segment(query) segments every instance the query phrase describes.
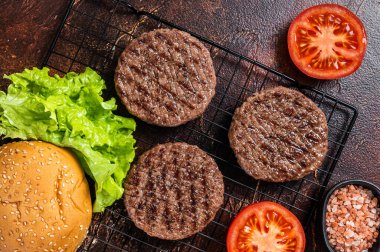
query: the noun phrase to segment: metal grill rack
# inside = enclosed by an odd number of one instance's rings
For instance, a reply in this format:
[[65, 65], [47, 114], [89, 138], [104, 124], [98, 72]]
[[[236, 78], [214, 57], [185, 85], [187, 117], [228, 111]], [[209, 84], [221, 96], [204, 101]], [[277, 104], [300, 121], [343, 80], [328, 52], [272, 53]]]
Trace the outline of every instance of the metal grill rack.
[[[148, 125], [137, 120], [138, 129], [135, 134], [138, 149], [137, 155], [158, 143], [173, 141], [183, 141], [197, 145], [211, 155], [217, 162], [220, 169], [224, 175], [225, 188], [224, 203], [213, 221], [201, 232], [187, 239], [179, 241], [166, 241], [150, 237], [135, 227], [125, 211], [121, 200], [101, 214], [95, 214], [89, 233], [79, 251], [225, 251], [225, 238], [230, 222], [241, 208], [256, 201], [269, 200], [281, 203], [289, 209], [299, 218], [305, 229], [308, 227], [312, 214], [326, 187], [357, 117], [357, 112], [355, 108], [323, 92], [299, 85], [295, 80], [264, 65], [183, 28], [162, 19], [151, 13], [137, 10], [125, 1], [120, 0], [106, 1], [83, 0], [81, 1], [71, 1], [65, 17], [47, 54], [43, 64], [59, 74], [71, 71], [83, 71], [87, 65], [99, 72], [107, 84], [106, 98], [116, 95], [113, 85], [113, 76], [118, 57], [130, 40], [142, 33], [158, 27], [168, 27], [187, 31], [202, 41], [211, 52], [217, 77], [217, 90], [214, 98], [203, 116], [180, 127], [167, 129]], [[298, 89], [314, 101], [326, 114], [329, 127], [329, 151], [323, 164], [316, 172], [298, 181], [283, 183], [265, 183], [249, 178], [238, 165], [228, 143], [227, 134], [234, 110], [249, 96], [260, 90], [278, 85], [282, 85]], [[119, 102], [118, 114], [130, 116]]]

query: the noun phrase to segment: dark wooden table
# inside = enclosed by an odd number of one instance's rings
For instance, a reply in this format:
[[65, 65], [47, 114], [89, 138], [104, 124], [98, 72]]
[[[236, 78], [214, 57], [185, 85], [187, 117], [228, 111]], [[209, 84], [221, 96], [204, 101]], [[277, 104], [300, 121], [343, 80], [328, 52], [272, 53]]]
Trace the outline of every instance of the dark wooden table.
[[[160, 16], [177, 23], [209, 38], [225, 45], [279, 70], [303, 83], [314, 86], [328, 92], [357, 107], [359, 114], [358, 119], [336, 168], [330, 184], [341, 180], [353, 178], [364, 179], [380, 185], [380, 6], [379, 0], [342, 0], [334, 1], [350, 9], [359, 16], [366, 28], [368, 39], [368, 48], [363, 64], [357, 72], [350, 76], [339, 80], [331, 81], [319, 81], [304, 76], [293, 64], [288, 55], [286, 39], [287, 30], [291, 22], [303, 9], [321, 3], [317, 0], [277, 1], [229, 0], [195, 1], [161, 0], [141, 1], [135, 0], [130, 2], [137, 6], [156, 13]], [[42, 0], [3, 0], [0, 4], [0, 75], [21, 71], [25, 68], [40, 65], [58, 27], [63, 17], [68, 4], [67, 0], [54, 1]], [[325, 251], [320, 246], [321, 242], [319, 233], [315, 231], [314, 225], [320, 219], [316, 218], [308, 236], [308, 251]], [[6, 89], [6, 83], [2, 81], [1, 89]]]

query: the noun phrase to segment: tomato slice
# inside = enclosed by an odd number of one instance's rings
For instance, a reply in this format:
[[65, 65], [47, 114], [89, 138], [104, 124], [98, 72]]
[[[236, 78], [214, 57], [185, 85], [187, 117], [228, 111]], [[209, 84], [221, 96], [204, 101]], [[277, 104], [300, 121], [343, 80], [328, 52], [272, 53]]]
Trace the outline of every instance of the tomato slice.
[[305, 248], [305, 235], [302, 226], [297, 217], [284, 207], [274, 202], [265, 201], [249, 205], [240, 212], [233, 221], [228, 231], [226, 244], [228, 252], [303, 252]]
[[349, 75], [358, 69], [362, 62], [366, 49], [367, 42], [366, 33], [363, 25], [359, 18], [349, 10], [339, 5], [333, 4], [322, 4], [307, 9], [297, 16], [290, 26], [288, 33], [288, 48], [291, 58], [294, 63], [302, 72], [311, 77], [319, 79], [338, 79]]

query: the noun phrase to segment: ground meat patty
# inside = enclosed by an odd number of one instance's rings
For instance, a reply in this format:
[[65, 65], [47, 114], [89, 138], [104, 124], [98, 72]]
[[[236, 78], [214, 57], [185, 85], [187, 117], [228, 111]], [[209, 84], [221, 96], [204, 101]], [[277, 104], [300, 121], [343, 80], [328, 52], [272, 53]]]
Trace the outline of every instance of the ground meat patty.
[[188, 237], [204, 229], [213, 219], [223, 201], [224, 189], [223, 178], [214, 160], [198, 147], [184, 143], [169, 143], [155, 146], [140, 156], [137, 162], [132, 168], [125, 183], [125, 205], [130, 217], [137, 227], [145, 231], [148, 235], [168, 240], [176, 240]]
[[318, 168], [321, 164], [326, 154], [328, 147], [328, 128], [325, 115], [314, 103], [300, 92], [290, 89], [282, 87], [279, 87], [267, 90], [250, 97], [235, 112], [229, 132], [229, 138], [230, 144], [240, 165], [247, 173], [256, 179], [274, 182], [280, 182], [300, 179]]
[[181, 125], [201, 115], [205, 110], [215, 93], [216, 77], [210, 53], [200, 41], [189, 34], [178, 30], [158, 29], [141, 35], [130, 43], [120, 57], [115, 74], [115, 82], [117, 93], [129, 112], [147, 123], [169, 127]]

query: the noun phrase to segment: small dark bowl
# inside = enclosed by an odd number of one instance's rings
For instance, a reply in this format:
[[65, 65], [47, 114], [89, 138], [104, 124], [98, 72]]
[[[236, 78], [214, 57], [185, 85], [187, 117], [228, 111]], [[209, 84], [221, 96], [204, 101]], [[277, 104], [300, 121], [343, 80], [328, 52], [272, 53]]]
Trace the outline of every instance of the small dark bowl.
[[[326, 194], [323, 201], [323, 207], [321, 212], [322, 216], [322, 225], [323, 239], [327, 249], [331, 252], [336, 252], [330, 244], [329, 245], [328, 238], [326, 228], [326, 219], [327, 205], [330, 197], [334, 191], [342, 187], [349, 185], [356, 185], [361, 186], [372, 191], [375, 197], [377, 197], [380, 203], [380, 188], [373, 184], [369, 182], [361, 180], [347, 180], [345, 181], [340, 182], [331, 188]], [[371, 248], [367, 251], [370, 252], [379, 252], [380, 250], [380, 235], [379, 235], [375, 244], [373, 244]]]

